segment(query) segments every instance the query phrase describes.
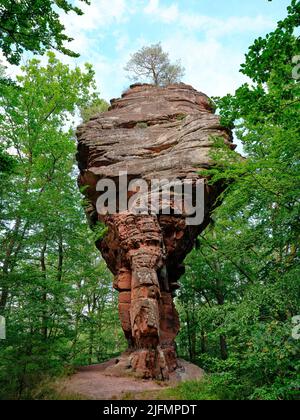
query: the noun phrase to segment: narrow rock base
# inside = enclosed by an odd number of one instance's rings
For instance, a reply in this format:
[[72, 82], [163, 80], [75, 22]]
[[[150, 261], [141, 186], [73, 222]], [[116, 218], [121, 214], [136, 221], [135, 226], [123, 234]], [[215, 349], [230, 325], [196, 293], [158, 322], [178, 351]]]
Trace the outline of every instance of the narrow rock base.
[[109, 366], [104, 370], [107, 375], [119, 376], [123, 377], [126, 376], [135, 377], [139, 379], [143, 379], [163, 381], [168, 381], [176, 370], [180, 369], [180, 363], [178, 363], [174, 349], [169, 347], [163, 349], [159, 348], [151, 350], [147, 349], [143, 349], [132, 351], [128, 351], [124, 353], [118, 358], [112, 360]]

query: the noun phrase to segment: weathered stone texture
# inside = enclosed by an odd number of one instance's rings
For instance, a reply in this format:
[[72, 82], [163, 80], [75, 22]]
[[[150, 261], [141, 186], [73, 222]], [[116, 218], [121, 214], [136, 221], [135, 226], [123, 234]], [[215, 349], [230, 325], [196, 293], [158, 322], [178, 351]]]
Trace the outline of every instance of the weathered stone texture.
[[[180, 277], [184, 272], [183, 260], [194, 246], [197, 236], [210, 222], [210, 213], [221, 190], [221, 186], [205, 186], [205, 217], [201, 226], [187, 226], [185, 215], [134, 215], [127, 211], [122, 211], [112, 215], [99, 216], [96, 209], [96, 202], [99, 195], [96, 190], [97, 181], [106, 177], [118, 182], [119, 171], [127, 171], [129, 179], [140, 178], [149, 182], [153, 179], [190, 179], [194, 182], [201, 177], [198, 172], [211, 166], [210, 152], [213, 142], [211, 137], [221, 136], [229, 147], [233, 148], [231, 133], [220, 125], [219, 117], [214, 114], [208, 97], [183, 83], [162, 88], [146, 85], [133, 85], [119, 100], [113, 100], [109, 111], [95, 117], [78, 128], [78, 161], [80, 170], [79, 185], [88, 187], [84, 192], [90, 204], [87, 210], [88, 219], [93, 225], [99, 220], [107, 225], [108, 233], [97, 245], [112, 272], [115, 276], [114, 286], [119, 292], [119, 311], [121, 323], [129, 345], [128, 364], [126, 368], [145, 378], [157, 378], [166, 379], [177, 366], [175, 346], [174, 341], [179, 329], [179, 318], [172, 300]], [[117, 184], [118, 195], [124, 193]], [[171, 207], [175, 204], [171, 198]]]

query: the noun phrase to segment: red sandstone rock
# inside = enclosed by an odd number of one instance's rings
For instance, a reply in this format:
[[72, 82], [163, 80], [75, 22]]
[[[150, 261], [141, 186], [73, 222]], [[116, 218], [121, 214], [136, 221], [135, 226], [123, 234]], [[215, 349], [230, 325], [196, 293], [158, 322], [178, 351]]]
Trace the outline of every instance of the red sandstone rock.
[[[184, 271], [183, 260], [192, 249], [198, 235], [210, 222], [210, 213], [221, 190], [220, 186], [205, 186], [205, 215], [203, 223], [198, 226], [188, 226], [184, 215], [135, 215], [127, 210], [104, 216], [97, 213], [96, 204], [99, 193], [95, 190], [98, 180], [108, 178], [117, 181], [119, 172], [126, 170], [130, 179], [135, 177], [150, 181], [155, 178], [171, 180], [175, 178], [196, 180], [201, 178], [199, 171], [211, 166], [210, 150], [213, 144], [212, 136], [223, 137], [226, 144], [233, 149], [231, 133], [220, 125], [219, 119], [213, 112], [209, 98], [183, 83], [162, 88], [146, 85], [135, 85], [118, 100], [113, 100], [111, 110], [96, 116], [78, 128], [78, 161], [80, 170], [79, 185], [88, 187], [84, 192], [90, 203], [87, 210], [88, 219], [94, 224], [99, 220], [108, 225], [108, 233], [97, 245], [112, 272], [115, 276], [114, 286], [119, 292], [119, 311], [121, 323], [129, 346], [124, 369], [145, 378], [167, 379], [177, 367], [175, 339], [179, 329], [179, 320], [173, 301], [174, 291], [179, 287], [177, 282]], [[170, 205], [174, 207], [174, 198], [170, 197]], [[133, 192], [127, 194], [128, 200]]]

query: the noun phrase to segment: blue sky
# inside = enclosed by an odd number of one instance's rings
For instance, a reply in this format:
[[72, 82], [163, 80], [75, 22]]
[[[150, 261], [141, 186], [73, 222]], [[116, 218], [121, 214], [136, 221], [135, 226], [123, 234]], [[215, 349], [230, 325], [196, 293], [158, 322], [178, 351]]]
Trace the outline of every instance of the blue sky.
[[[161, 41], [164, 49], [168, 52], [173, 60], [180, 59], [187, 70], [184, 81], [209, 95], [222, 95], [235, 90], [245, 79], [239, 72], [239, 66], [243, 61], [245, 52], [254, 39], [269, 32], [275, 28], [276, 22], [284, 17], [291, 0], [274, 0], [270, 2], [265, 0], [119, 0], [91, 0], [92, 5], [82, 7], [86, 15], [78, 17], [71, 13], [61, 17], [67, 31], [74, 39], [70, 46], [81, 54], [80, 59], [61, 58], [67, 62], [79, 64], [88, 61], [94, 65], [98, 87], [103, 97], [107, 99], [120, 96], [123, 90], [130, 84], [123, 69], [131, 54], [143, 46]], [[79, 4], [79, 0], [73, 2]]]
[[[187, 71], [183, 81], [211, 96], [223, 95], [232, 92], [246, 80], [239, 72], [240, 65], [244, 60], [244, 55], [256, 37], [265, 35], [276, 27], [276, 22], [286, 16], [286, 9], [291, 0], [274, 0], [270, 2], [266, 0], [91, 0], [91, 6], [83, 4], [78, 0], [72, 1], [84, 10], [84, 16], [78, 16], [73, 13], [61, 14], [61, 19], [66, 28], [66, 33], [75, 39], [68, 47], [82, 55], [77, 59], [59, 55], [61, 60], [72, 65], [81, 65], [85, 62], [92, 63], [96, 72], [96, 78], [99, 92], [107, 100], [119, 96], [130, 84], [123, 69], [131, 54], [143, 46], [161, 42], [164, 49], [169, 53], [172, 60], [180, 59]], [[24, 55], [24, 61], [31, 55]], [[11, 69], [12, 75], [17, 70]]]

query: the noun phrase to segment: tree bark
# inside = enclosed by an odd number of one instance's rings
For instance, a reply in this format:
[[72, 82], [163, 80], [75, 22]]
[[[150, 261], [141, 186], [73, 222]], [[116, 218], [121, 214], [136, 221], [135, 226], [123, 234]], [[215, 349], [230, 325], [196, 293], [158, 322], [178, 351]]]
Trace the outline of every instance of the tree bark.
[[[48, 319], [47, 312], [47, 289], [46, 285], [43, 286], [42, 303], [43, 304], [42, 327], [41, 332], [44, 340], [46, 341], [48, 336], [48, 332], [47, 323]], [[46, 241], [41, 251], [41, 255], [40, 259], [42, 274], [45, 281], [46, 281], [46, 265], [45, 256], [47, 247], [47, 243]]]

